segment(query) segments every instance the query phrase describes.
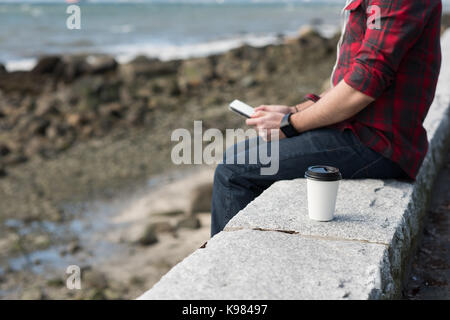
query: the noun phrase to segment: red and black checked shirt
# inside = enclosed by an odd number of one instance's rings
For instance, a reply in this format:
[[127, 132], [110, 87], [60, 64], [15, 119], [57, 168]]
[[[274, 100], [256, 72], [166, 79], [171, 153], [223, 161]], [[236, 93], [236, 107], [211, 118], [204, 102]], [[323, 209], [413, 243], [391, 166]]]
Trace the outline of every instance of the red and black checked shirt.
[[[441, 63], [440, 30], [442, 7], [441, 0], [354, 0], [345, 9], [350, 15], [343, 37], [337, 64], [331, 80], [335, 86], [343, 79], [349, 86], [377, 100], [355, 116], [337, 125], [341, 130], [351, 129], [364, 144], [398, 164], [411, 178], [415, 179], [428, 149], [428, 141], [423, 122], [433, 101]], [[378, 6], [380, 10], [379, 28], [372, 22], [376, 9], [369, 6]]]

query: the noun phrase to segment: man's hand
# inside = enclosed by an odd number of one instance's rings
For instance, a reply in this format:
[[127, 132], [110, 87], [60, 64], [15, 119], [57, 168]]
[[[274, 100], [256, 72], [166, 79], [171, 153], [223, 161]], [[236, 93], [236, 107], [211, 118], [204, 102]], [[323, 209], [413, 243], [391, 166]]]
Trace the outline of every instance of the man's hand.
[[255, 107], [255, 112], [261, 111], [270, 112], [280, 113], [284, 115], [289, 113], [293, 113], [297, 112], [295, 108], [296, 107], [292, 107], [281, 105], [262, 105], [256, 108]]
[[262, 111], [256, 111], [251, 118], [246, 120], [246, 124], [250, 126], [255, 126], [255, 128], [259, 134], [264, 140], [268, 141], [272, 140], [271, 131], [272, 129], [278, 130], [279, 134], [279, 140], [286, 138], [286, 137], [280, 129], [280, 125], [284, 115], [283, 113]]

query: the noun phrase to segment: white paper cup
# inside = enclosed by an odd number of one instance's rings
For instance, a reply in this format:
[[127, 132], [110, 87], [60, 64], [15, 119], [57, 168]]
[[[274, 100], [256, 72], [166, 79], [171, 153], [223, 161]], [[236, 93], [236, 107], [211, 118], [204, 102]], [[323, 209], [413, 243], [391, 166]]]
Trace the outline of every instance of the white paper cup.
[[314, 166], [309, 168], [304, 177], [307, 179], [307, 188], [308, 206], [309, 218], [316, 221], [322, 221], [324, 222], [333, 220], [334, 218], [339, 182], [342, 178], [341, 174], [337, 168], [326, 166]]

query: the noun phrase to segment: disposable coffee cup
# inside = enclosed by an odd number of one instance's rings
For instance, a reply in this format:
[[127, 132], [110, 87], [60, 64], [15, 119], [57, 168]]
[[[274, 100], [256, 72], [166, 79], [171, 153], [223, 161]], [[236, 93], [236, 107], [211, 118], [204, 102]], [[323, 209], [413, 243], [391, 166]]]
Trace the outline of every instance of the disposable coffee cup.
[[334, 220], [337, 195], [340, 180], [342, 180], [342, 176], [338, 168], [327, 166], [313, 166], [308, 168], [305, 174], [305, 178], [307, 179], [307, 190], [308, 204], [309, 218], [316, 221], [320, 221], [324, 222]]

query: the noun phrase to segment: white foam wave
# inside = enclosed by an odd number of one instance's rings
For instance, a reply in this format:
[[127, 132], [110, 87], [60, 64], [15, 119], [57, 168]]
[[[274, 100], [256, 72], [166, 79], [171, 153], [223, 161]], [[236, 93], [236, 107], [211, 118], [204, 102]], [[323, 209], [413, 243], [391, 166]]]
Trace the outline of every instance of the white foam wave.
[[144, 44], [122, 45], [110, 47], [108, 51], [112, 52], [116, 55], [118, 62], [125, 63], [130, 61], [137, 56], [142, 55], [159, 59], [164, 61], [176, 59], [184, 59], [196, 57], [202, 57], [222, 53], [246, 44], [256, 47], [260, 47], [270, 44], [278, 43], [280, 40], [277, 35], [266, 35], [264, 36], [245, 36], [239, 37], [194, 44], [175, 45], [173, 44]]
[[16, 60], [8, 61], [5, 66], [6, 68], [9, 72], [18, 71], [28, 71], [32, 69], [36, 64], [37, 63], [37, 59], [24, 59], [20, 60]]

